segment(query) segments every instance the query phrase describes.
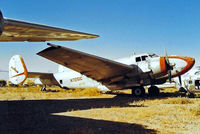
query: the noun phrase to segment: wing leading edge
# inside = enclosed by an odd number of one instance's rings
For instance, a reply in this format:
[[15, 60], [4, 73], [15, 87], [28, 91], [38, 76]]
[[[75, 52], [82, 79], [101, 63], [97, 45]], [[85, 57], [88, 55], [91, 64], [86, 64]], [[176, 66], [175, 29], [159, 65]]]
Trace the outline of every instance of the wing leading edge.
[[103, 58], [92, 55], [78, 51], [71, 49], [55, 45], [48, 43], [49, 47], [38, 53], [37, 54], [41, 56], [57, 63], [74, 70], [86, 76], [98, 81], [103, 82], [107, 80], [110, 80], [114, 78], [119, 78], [120, 81], [120, 76], [122, 76], [134, 70], [135, 69], [131, 66], [127, 65], [117, 62]]

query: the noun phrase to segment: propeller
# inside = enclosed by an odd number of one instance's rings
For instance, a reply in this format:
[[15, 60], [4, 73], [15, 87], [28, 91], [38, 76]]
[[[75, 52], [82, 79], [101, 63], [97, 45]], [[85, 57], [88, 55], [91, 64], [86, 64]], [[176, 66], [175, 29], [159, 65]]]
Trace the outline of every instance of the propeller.
[[164, 46], [165, 52], [165, 63], [168, 74], [168, 78], [170, 83], [171, 83], [172, 75], [171, 70], [173, 70], [174, 65], [170, 64], [167, 52], [165, 47]]

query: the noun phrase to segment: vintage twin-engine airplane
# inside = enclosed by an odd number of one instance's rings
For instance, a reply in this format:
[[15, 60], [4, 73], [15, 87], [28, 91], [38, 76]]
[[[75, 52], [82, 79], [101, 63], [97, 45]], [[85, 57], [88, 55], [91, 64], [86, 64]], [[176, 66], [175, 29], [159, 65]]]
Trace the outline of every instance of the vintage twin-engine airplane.
[[[187, 57], [169, 56], [159, 57], [153, 54], [135, 55], [115, 61], [103, 58], [85, 53], [67, 48], [47, 43], [50, 47], [38, 53], [39, 55], [55, 62], [71, 69], [83, 75], [96, 81], [101, 83], [111, 90], [115, 90], [131, 88], [133, 94], [137, 96], [141, 96], [145, 94], [145, 90], [143, 86], [150, 85], [152, 86], [149, 89], [149, 94], [159, 94], [159, 89], [154, 84], [161, 84], [165, 83], [168, 78], [171, 81], [172, 76], [173, 77], [179, 76], [191, 69], [195, 62], [193, 58]], [[26, 22], [10, 19], [3, 18], [1, 11], [0, 13], [0, 41], [31, 41], [35, 42], [52, 41], [70, 41], [75, 40], [95, 38], [100, 37], [97, 35], [85, 33], [64, 29], [43, 25]], [[23, 83], [24, 80], [28, 77], [36, 77], [43, 78], [47, 80], [52, 84], [60, 84], [65, 83], [64, 78], [58, 77], [54, 74], [40, 73], [28, 73], [22, 58], [18, 57], [19, 58], [14, 58], [9, 67], [11, 81], [19, 83]]]
[[[156, 95], [159, 93], [159, 89], [153, 85], [157, 84], [161, 84], [165, 83], [168, 78], [171, 82], [171, 78], [182, 75], [186, 72], [191, 69], [194, 64], [195, 60], [190, 57], [185, 57], [171, 56], [159, 57], [154, 54], [150, 54], [132, 55], [132, 56], [116, 60], [116, 61], [103, 58], [99, 57], [68, 48], [47, 43], [50, 47], [38, 53], [37, 54], [59, 64], [69, 68], [79, 73], [78, 80], [74, 80], [78, 77], [76, 76], [69, 79], [67, 77], [67, 73], [65, 72], [53, 74], [27, 72], [24, 62], [20, 56], [11, 58], [9, 69], [10, 75], [10, 80], [14, 83], [22, 83], [28, 77], [40, 77], [38, 78], [49, 80], [49, 83], [69, 87], [71, 83], [76, 82], [81, 83], [90, 78], [105, 85], [108, 89], [113, 90], [132, 89], [132, 94], [136, 96], [144, 96], [145, 92], [144, 86], [151, 85], [148, 91], [150, 95]], [[44, 81], [43, 84], [49, 84]], [[78, 87], [78, 83], [74, 85]]]

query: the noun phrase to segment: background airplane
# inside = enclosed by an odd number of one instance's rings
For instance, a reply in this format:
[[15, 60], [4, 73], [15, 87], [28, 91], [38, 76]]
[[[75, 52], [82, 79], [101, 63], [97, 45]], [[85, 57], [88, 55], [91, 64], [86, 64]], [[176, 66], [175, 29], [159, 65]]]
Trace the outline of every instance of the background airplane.
[[[47, 43], [50, 47], [38, 53], [39, 55], [71, 69], [79, 73], [79, 75], [84, 75], [86, 79], [90, 78], [101, 83], [111, 90], [132, 89], [132, 94], [136, 96], [144, 96], [145, 92], [144, 86], [151, 85], [148, 90], [150, 95], [156, 95], [159, 93], [159, 89], [154, 85], [165, 83], [168, 78], [171, 82], [171, 78], [182, 75], [192, 68], [195, 62], [193, 58], [189, 57], [167, 56], [163, 57], [159, 57], [154, 54], [150, 54], [132, 55], [129, 57], [119, 59], [115, 61], [99, 57], [64, 47], [51, 44]], [[55, 74], [37, 73], [28, 73], [22, 58], [19, 61], [19, 58], [11, 58], [9, 66], [9, 75], [11, 82], [18, 84], [19, 83], [23, 83], [28, 76], [33, 77], [37, 75], [41, 78], [47, 78], [47, 79], [55, 82], [55, 84], [59, 84], [68, 83], [63, 78], [63, 74], [59, 76]], [[80, 78], [79, 81], [85, 80]]]
[[90, 39], [100, 37], [97, 35], [86, 33], [60, 28], [44, 25], [33, 23], [17, 20], [12, 19], [4, 18], [1, 11], [0, 12], [0, 42], [6, 42], [22, 41], [35, 42], [54, 41], [72, 41], [84, 39]]
[[181, 82], [179, 79], [175, 78], [174, 79], [174, 80], [176, 84], [176, 88], [180, 90], [181, 91], [188, 91], [196, 89], [198, 89], [199, 91], [200, 87], [200, 67], [198, 66], [196, 67], [191, 69], [188, 73], [184, 74], [181, 78]]

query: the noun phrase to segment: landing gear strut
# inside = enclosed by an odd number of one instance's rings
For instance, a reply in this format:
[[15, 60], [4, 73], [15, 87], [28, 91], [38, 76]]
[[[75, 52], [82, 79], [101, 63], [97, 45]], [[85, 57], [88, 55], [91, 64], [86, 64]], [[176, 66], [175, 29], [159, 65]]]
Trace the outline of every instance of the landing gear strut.
[[159, 95], [160, 91], [158, 87], [156, 86], [151, 86], [150, 88], [149, 86], [148, 92], [150, 96], [155, 96]]
[[44, 85], [41, 89], [41, 91], [46, 91], [46, 85]]
[[145, 91], [144, 87], [140, 86], [142, 87], [134, 87], [132, 90], [132, 95], [134, 96], [141, 97], [145, 95]]

